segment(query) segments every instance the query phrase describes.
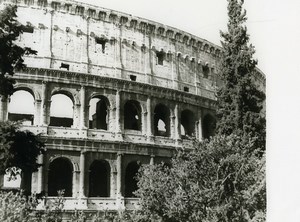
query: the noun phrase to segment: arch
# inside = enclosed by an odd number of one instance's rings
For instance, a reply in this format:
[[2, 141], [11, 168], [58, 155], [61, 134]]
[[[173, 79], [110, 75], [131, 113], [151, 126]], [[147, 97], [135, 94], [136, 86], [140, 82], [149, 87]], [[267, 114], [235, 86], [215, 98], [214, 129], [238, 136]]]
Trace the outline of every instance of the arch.
[[157, 104], [154, 110], [154, 134], [158, 136], [163, 136], [167, 137], [170, 136], [170, 112], [169, 108], [162, 104]]
[[193, 112], [189, 110], [186, 109], [181, 112], [181, 124], [184, 131], [181, 131], [181, 135], [184, 137], [193, 137], [195, 134], [195, 116]]
[[69, 96], [62, 93], [56, 93], [51, 96], [50, 118], [50, 126], [54, 126], [71, 127], [73, 124], [73, 116], [74, 114], [73, 101]]
[[139, 102], [134, 100], [129, 100], [125, 103], [124, 108], [124, 129], [137, 130], [141, 130], [141, 107]]
[[91, 165], [89, 171], [89, 197], [109, 197], [110, 195], [110, 166], [108, 162], [104, 160], [95, 160]]
[[134, 193], [138, 188], [137, 182], [138, 182], [136, 177], [138, 173], [140, 167], [137, 161], [132, 161], [127, 165], [125, 175], [125, 197], [135, 197]]
[[25, 89], [26, 88], [21, 88], [17, 90], [10, 96], [10, 101], [8, 105], [8, 119], [12, 121], [22, 121], [23, 125], [33, 125], [34, 121], [35, 105], [34, 95], [31, 90]]
[[212, 136], [214, 136], [215, 132], [216, 124], [216, 120], [212, 115], [208, 114], [206, 114], [203, 119], [202, 124], [203, 137], [204, 139], [208, 139]]
[[66, 158], [62, 157], [58, 157], [60, 158], [56, 158], [49, 164], [48, 179], [48, 196], [56, 196], [58, 195], [58, 191], [63, 190], [64, 190], [64, 197], [71, 197], [72, 195], [72, 185], [73, 171], [73, 166], [70, 160]]
[[89, 103], [89, 128], [92, 129], [101, 129], [106, 130], [110, 127], [108, 126], [109, 122], [109, 102], [106, 96], [97, 96], [92, 98], [91, 99]]

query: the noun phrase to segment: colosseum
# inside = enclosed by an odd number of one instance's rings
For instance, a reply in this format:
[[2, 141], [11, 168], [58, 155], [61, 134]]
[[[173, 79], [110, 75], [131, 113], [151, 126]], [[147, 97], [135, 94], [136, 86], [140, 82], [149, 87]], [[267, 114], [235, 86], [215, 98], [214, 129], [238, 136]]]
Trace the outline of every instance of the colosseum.
[[[125, 209], [135, 209], [139, 207], [138, 199], [134, 195], [137, 185], [135, 176], [141, 164], [169, 163], [171, 157], [177, 149], [192, 149], [194, 139], [201, 140], [214, 134], [216, 98], [215, 91], [220, 82], [218, 75], [220, 65], [221, 47], [186, 32], [155, 22], [123, 13], [71, 0], [0, 0], [2, 6], [13, 3], [18, 4], [18, 19], [23, 25], [23, 33], [18, 40], [19, 45], [26, 46], [38, 51], [37, 55], [25, 57], [27, 68], [15, 74], [15, 93], [7, 100], [0, 102], [0, 120], [23, 120], [23, 128], [42, 135], [46, 142], [47, 153], [39, 156], [39, 162], [44, 165], [32, 175], [31, 190], [36, 193], [45, 192], [47, 201], [56, 198], [58, 190], [65, 190], [66, 209], [116, 210]], [[264, 82], [264, 78], [259, 71], [256, 78], [260, 82]]]

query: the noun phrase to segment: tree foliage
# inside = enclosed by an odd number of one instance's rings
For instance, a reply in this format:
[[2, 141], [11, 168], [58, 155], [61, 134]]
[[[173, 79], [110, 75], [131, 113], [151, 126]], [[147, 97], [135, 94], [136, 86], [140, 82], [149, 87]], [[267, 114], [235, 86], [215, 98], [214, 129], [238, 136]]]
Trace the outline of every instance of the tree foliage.
[[12, 78], [16, 70], [24, 69], [25, 67], [23, 56], [25, 55], [36, 54], [36, 51], [28, 47], [22, 47], [18, 46], [15, 42], [22, 33], [23, 33], [22, 24], [19, 23], [16, 18], [17, 6], [13, 6], [9, 5], [3, 9], [0, 13], [0, 95], [7, 97], [13, 93], [13, 85], [15, 82], [13, 78]]
[[136, 194], [140, 198], [141, 208], [140, 213], [147, 218], [159, 217], [161, 221], [167, 222], [196, 221], [223, 222], [264, 221], [266, 208], [265, 161], [265, 120], [263, 109], [265, 94], [259, 90], [255, 77], [257, 61], [253, 59], [254, 48], [249, 42], [249, 36], [245, 25], [246, 13], [242, 8], [244, 0], [228, 0], [228, 13], [229, 19], [227, 32], [220, 32], [223, 39], [222, 45], [224, 51], [221, 63], [221, 75], [224, 85], [218, 90], [217, 95], [218, 104], [217, 109], [217, 134], [209, 140], [195, 144], [195, 149], [189, 152], [180, 150], [172, 160], [172, 168], [167, 168], [162, 165], [145, 166], [141, 168], [138, 185], [139, 189]]
[[262, 111], [265, 98], [265, 94], [258, 89], [255, 76], [257, 61], [253, 59], [253, 54], [255, 53], [254, 46], [249, 43], [249, 36], [247, 32], [247, 28], [244, 24], [246, 20], [246, 11], [242, 8], [244, 0], [228, 0], [228, 31], [224, 32], [221, 32], [223, 52], [221, 60], [221, 77], [223, 81], [223, 85], [219, 90], [217, 94], [218, 105], [217, 110], [217, 115], [218, 119], [217, 124], [217, 133], [224, 135], [229, 135], [233, 134], [240, 135], [247, 135], [255, 139], [255, 149], [265, 150], [265, 116]]
[[216, 136], [209, 141], [205, 141], [198, 144], [194, 150], [190, 152], [180, 151], [172, 160], [172, 167], [168, 168], [161, 164], [157, 165], [143, 166], [138, 182], [139, 188], [137, 195], [141, 200], [141, 213], [149, 217], [158, 216], [163, 221], [167, 222], [200, 221], [208, 221], [212, 222], [217, 221], [255, 221], [259, 217], [264, 217], [265, 209], [265, 183], [264, 179], [265, 163], [264, 158], [257, 158], [255, 151], [249, 154], [248, 150], [254, 145], [252, 140], [248, 138], [241, 138], [237, 136]]
[[37, 159], [38, 155], [44, 152], [44, 144], [39, 136], [34, 134], [29, 131], [23, 131], [19, 129], [19, 124], [14, 122], [8, 121], [0, 122], [0, 174], [5, 174], [5, 172], [9, 172], [11, 176], [15, 176], [20, 171], [15, 171], [13, 170], [15, 167], [21, 169], [21, 172], [31, 174], [31, 172], [37, 171], [40, 164], [37, 163]]

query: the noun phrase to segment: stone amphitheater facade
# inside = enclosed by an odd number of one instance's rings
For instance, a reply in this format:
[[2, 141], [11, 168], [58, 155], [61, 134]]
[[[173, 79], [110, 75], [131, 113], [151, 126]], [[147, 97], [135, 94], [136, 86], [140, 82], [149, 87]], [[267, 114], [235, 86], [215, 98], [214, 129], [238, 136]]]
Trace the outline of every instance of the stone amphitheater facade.
[[[172, 27], [123, 13], [70, 0], [51, 1], [43, 0], [0, 0], [2, 6], [14, 3], [18, 4], [18, 19], [23, 25], [24, 32], [18, 40], [18, 45], [30, 47], [38, 51], [37, 55], [25, 57], [27, 68], [15, 74], [16, 84], [16, 92], [28, 92], [32, 98], [32, 113], [15, 113], [8, 108], [13, 101], [13, 94], [10, 99], [1, 101], [0, 119], [27, 120], [23, 128], [36, 133], [41, 133], [45, 139], [47, 152], [38, 159], [44, 165], [32, 176], [31, 191], [39, 193], [45, 191], [48, 200], [56, 198], [58, 190], [65, 189], [66, 205], [67, 209], [106, 209], [113, 210], [138, 208], [138, 200], [133, 193], [137, 186], [134, 177], [141, 164], [169, 163], [171, 157], [177, 149], [191, 149], [194, 139], [202, 140], [214, 134], [216, 100], [214, 91], [220, 82], [218, 77], [221, 48], [203, 39]], [[54, 116], [51, 108], [57, 95], [67, 98], [71, 103], [72, 117]], [[264, 82], [264, 76], [257, 74], [258, 82]], [[68, 109], [68, 103], [59, 109]]]

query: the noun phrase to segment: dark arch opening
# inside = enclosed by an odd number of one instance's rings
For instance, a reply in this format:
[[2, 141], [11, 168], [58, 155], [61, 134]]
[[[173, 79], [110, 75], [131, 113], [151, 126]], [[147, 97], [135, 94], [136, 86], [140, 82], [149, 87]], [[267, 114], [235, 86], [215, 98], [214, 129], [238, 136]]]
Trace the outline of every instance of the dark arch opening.
[[184, 130], [184, 132], [181, 132], [182, 137], [193, 137], [195, 133], [195, 117], [193, 112], [189, 110], [185, 110], [181, 112], [181, 125], [183, 126]]
[[168, 109], [165, 105], [159, 104], [155, 107], [154, 112], [154, 131], [155, 135], [159, 136], [163, 136], [167, 137], [170, 136], [170, 114], [169, 107]]
[[137, 130], [141, 130], [141, 108], [139, 102], [132, 100], [130, 100], [126, 102], [124, 106], [124, 129]]
[[131, 162], [127, 165], [125, 175], [125, 197], [135, 197], [134, 193], [138, 188], [137, 182], [138, 182], [136, 177], [138, 173], [140, 165], [135, 161], [133, 162]]
[[216, 123], [216, 121], [214, 117], [209, 114], [207, 114], [203, 119], [202, 125], [203, 133], [203, 138], [205, 139], [209, 139], [210, 137], [215, 135]]
[[110, 195], [110, 167], [108, 162], [104, 160], [96, 160], [91, 164], [90, 168], [89, 179], [89, 197], [109, 197]]
[[51, 196], [56, 196], [58, 195], [58, 191], [63, 190], [64, 190], [64, 197], [71, 197], [72, 195], [72, 180], [73, 168], [72, 164], [68, 159], [64, 158], [59, 158], [52, 161], [49, 166], [48, 179], [48, 195]]
[[90, 129], [100, 129], [107, 130], [108, 128], [108, 113], [109, 115], [108, 108], [108, 102], [107, 98], [103, 97], [98, 97], [100, 98], [95, 98], [91, 99], [90, 104], [89, 126]]

